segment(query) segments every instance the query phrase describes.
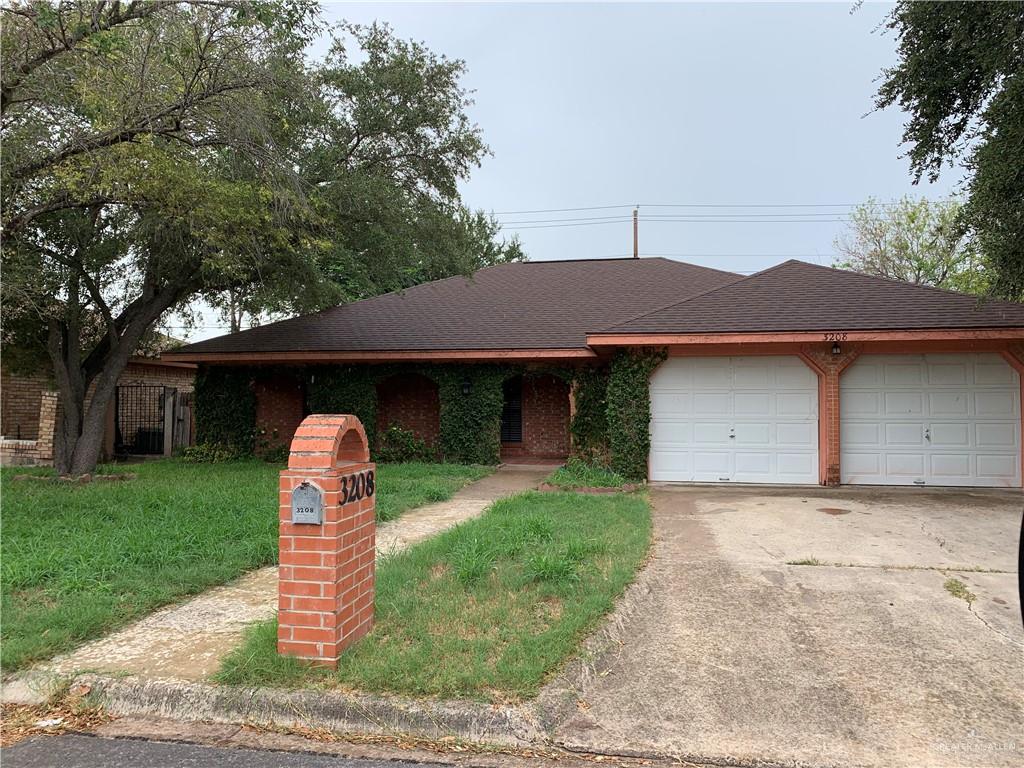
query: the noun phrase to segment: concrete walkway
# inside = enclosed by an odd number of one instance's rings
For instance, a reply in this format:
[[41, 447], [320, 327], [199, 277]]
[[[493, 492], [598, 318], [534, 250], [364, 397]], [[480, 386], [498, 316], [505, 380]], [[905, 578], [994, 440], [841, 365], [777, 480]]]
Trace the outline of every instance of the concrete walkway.
[[[166, 607], [121, 630], [40, 665], [36, 669], [65, 674], [80, 672], [100, 672], [175, 680], [203, 680], [216, 671], [225, 655], [240, 644], [245, 628], [253, 623], [273, 618], [277, 605], [277, 569], [275, 565], [249, 573], [230, 583], [210, 590], [186, 602]], [[491, 475], [460, 490], [450, 500], [417, 508], [379, 527], [377, 533], [377, 557], [387, 557], [459, 523], [477, 516], [496, 499], [536, 487], [550, 471], [548, 467], [504, 466]]]

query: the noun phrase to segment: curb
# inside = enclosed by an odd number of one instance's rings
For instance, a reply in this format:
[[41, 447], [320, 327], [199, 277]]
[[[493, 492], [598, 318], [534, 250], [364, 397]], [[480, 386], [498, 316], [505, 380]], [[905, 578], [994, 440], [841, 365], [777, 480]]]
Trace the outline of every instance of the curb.
[[531, 709], [458, 700], [419, 700], [315, 690], [290, 690], [221, 686], [181, 681], [128, 678], [119, 679], [89, 674], [76, 676], [70, 687], [88, 693], [89, 699], [115, 715], [140, 715], [192, 722], [273, 725], [379, 735], [410, 735], [432, 740], [454, 737], [466, 741], [518, 747], [550, 744], [549, 739]]

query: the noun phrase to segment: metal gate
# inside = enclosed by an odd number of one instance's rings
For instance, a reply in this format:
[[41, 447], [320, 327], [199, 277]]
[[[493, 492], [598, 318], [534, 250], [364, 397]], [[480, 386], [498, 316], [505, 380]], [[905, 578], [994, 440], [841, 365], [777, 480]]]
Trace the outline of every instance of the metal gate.
[[148, 385], [123, 385], [117, 387], [115, 399], [115, 429], [114, 452], [119, 455], [164, 455], [165, 413], [165, 387]]

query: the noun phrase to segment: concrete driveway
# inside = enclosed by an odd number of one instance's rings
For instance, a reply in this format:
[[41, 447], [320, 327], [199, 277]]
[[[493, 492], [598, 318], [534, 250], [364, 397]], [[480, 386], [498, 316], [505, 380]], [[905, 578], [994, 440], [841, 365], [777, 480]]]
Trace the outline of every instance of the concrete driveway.
[[[656, 541], [652, 560], [601, 633], [590, 641], [592, 663], [569, 671], [546, 690], [547, 701], [561, 699], [566, 715], [556, 733], [561, 744], [599, 751], [669, 755], [701, 763], [818, 766], [1024, 766], [1024, 643], [1016, 574], [1022, 503], [1020, 492], [963, 492], [943, 490], [661, 487], [652, 491]], [[953, 579], [971, 594], [952, 595]]]

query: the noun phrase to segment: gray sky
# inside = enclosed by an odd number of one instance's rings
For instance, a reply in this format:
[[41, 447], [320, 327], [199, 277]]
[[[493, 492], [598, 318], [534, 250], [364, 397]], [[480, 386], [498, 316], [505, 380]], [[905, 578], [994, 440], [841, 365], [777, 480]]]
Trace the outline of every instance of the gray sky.
[[[904, 116], [895, 111], [868, 114], [880, 71], [895, 62], [895, 37], [876, 31], [891, 6], [868, 3], [851, 13], [852, 2], [828, 3], [754, 4], [324, 3], [328, 20], [387, 21], [398, 35], [468, 64], [465, 85], [475, 91], [472, 113], [493, 153], [462, 187], [466, 204], [498, 213], [502, 222], [540, 222], [504, 228], [519, 233], [530, 260], [631, 256], [630, 208], [640, 203], [640, 255], [661, 255], [735, 271], [753, 272], [792, 257], [828, 264], [848, 206], [872, 196], [887, 201], [909, 193], [937, 198], [951, 193], [960, 175], [950, 170], [938, 184], [913, 186], [899, 146]], [[621, 208], [519, 214], [506, 212], [616, 205]], [[192, 340], [219, 335], [210, 315]], [[623, 220], [574, 226], [578, 219], [609, 216]], [[648, 216], [703, 217], [703, 221], [650, 220]]]

